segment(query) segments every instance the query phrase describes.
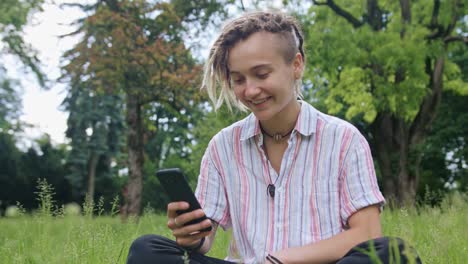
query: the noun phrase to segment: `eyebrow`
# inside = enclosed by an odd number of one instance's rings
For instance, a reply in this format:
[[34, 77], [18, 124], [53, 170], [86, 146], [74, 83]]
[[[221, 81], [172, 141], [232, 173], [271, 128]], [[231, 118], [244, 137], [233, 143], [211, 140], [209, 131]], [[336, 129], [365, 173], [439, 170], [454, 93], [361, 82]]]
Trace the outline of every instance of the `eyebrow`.
[[[254, 71], [260, 68], [264, 68], [264, 67], [268, 68], [272, 68], [271, 65], [272, 64], [267, 63], [265, 64], [260, 64], [255, 66], [248, 70], [250, 71]], [[239, 74], [239, 72], [237, 71], [229, 71], [229, 74]]]

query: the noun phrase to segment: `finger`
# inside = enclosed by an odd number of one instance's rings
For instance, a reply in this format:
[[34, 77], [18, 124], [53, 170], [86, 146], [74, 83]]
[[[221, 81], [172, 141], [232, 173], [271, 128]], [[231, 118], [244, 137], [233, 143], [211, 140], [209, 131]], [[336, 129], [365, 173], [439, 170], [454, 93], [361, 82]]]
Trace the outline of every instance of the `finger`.
[[[205, 228], [211, 227], [211, 221], [208, 219], [207, 219], [203, 221], [202, 222], [178, 228], [173, 229], [173, 235], [176, 237], [180, 237], [192, 235], [201, 231], [199, 230], [207, 229]], [[202, 233], [204, 233], [211, 232], [209, 231], [205, 232]]]
[[172, 230], [177, 228], [177, 227], [174, 222], [174, 218], [168, 218], [167, 227]]
[[177, 211], [181, 210], [185, 210], [189, 208], [189, 204], [186, 202], [172, 202], [167, 205], [167, 217], [169, 218], [173, 218], [177, 216]]
[[198, 209], [191, 212], [185, 213], [177, 216], [177, 224], [178, 226], [182, 226], [191, 221], [197, 219], [204, 217], [205, 217], [205, 213], [200, 209]]
[[[205, 213], [200, 209], [197, 210], [179, 215], [176, 214], [174, 217], [169, 217], [167, 224], [168, 228], [172, 230], [178, 229], [182, 227], [187, 223], [193, 220], [205, 217]], [[179, 208], [176, 204], [171, 204], [167, 207], [171, 207], [169, 211], [175, 208]], [[173, 215], [171, 214], [167, 214], [171, 216]], [[211, 224], [211, 220], [209, 223]]]
[[167, 227], [172, 230], [174, 230], [182, 227], [184, 226], [179, 223], [179, 220], [176, 220], [176, 217], [172, 218], [169, 218], [167, 223]]
[[176, 237], [176, 243], [181, 246], [186, 247], [191, 247], [195, 245], [200, 242], [200, 239], [209, 235], [211, 233], [209, 232], [201, 232], [193, 235], [181, 237]]

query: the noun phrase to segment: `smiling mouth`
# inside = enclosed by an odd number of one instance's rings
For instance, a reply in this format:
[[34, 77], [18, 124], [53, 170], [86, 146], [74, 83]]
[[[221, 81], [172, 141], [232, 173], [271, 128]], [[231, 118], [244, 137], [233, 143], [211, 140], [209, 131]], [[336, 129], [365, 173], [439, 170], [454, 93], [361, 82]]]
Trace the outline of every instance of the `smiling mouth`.
[[269, 97], [259, 100], [251, 101], [252, 104], [257, 105], [261, 104], [265, 102], [271, 98]]

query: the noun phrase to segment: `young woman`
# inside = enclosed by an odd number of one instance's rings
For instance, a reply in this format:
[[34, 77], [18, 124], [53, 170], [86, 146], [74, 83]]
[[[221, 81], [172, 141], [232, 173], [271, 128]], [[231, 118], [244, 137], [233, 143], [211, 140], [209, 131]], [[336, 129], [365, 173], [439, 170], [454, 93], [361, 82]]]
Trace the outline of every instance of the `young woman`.
[[[378, 187], [368, 143], [355, 127], [340, 119], [321, 113], [306, 102], [301, 100], [301, 80], [304, 68], [303, 36], [298, 23], [291, 17], [280, 13], [256, 12], [246, 14], [228, 23], [213, 45], [205, 70], [203, 86], [217, 107], [223, 103], [252, 111], [248, 117], [220, 131], [211, 141], [203, 158], [196, 194], [203, 209], [180, 215], [175, 211], [187, 209], [188, 204], [184, 202], [169, 203], [167, 211], [168, 225], [175, 237], [175, 241], [155, 235], [148, 235], [138, 238], [131, 246], [127, 263], [182, 263], [185, 251], [191, 263], [345, 263], [372, 263], [366, 252], [374, 250], [383, 263], [389, 263], [389, 238], [382, 238], [379, 215], [384, 199]], [[218, 260], [204, 255], [212, 246], [218, 225], [225, 229], [232, 229], [232, 240], [226, 260]], [[205, 214], [209, 219], [197, 224], [184, 226], [184, 224]], [[403, 252], [404, 244], [396, 238], [396, 247]], [[406, 257], [400, 254], [391, 258], [401, 258], [398, 263], [405, 263]], [[212, 232], [197, 232], [210, 226], [214, 226]]]

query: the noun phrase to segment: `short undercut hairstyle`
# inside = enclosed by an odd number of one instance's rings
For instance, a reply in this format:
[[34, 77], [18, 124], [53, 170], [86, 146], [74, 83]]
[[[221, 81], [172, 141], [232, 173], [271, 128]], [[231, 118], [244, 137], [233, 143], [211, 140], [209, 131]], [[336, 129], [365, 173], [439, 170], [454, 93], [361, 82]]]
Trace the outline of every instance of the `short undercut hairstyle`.
[[[229, 50], [239, 42], [245, 40], [254, 33], [259, 32], [267, 32], [279, 35], [285, 41], [282, 46], [284, 59], [286, 63], [292, 63], [298, 51], [302, 56], [305, 61], [305, 56], [303, 46], [303, 34], [299, 24], [296, 19], [291, 16], [277, 12], [255, 12], [247, 13], [238, 18], [227, 23], [223, 28], [221, 33], [215, 41], [210, 51], [209, 57], [205, 65], [202, 88], [207, 90], [209, 97], [217, 109], [225, 102], [230, 110], [234, 106], [242, 110], [247, 109], [236, 98], [231, 86], [231, 78], [229, 73], [228, 62]], [[301, 81], [300, 77], [295, 86], [295, 91], [298, 97], [302, 97], [301, 90]], [[218, 89], [220, 90], [218, 96]]]

